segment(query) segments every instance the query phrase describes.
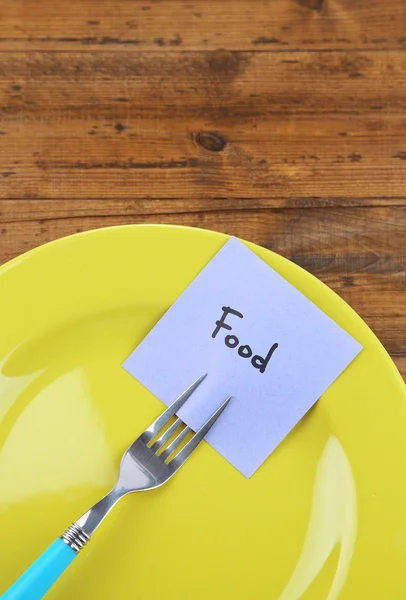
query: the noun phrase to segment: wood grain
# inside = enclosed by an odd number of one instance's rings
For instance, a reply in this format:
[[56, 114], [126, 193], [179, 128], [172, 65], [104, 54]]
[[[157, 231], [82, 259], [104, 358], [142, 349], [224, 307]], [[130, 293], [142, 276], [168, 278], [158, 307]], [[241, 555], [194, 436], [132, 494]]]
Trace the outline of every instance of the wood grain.
[[406, 5], [404, 0], [276, 0], [145, 0], [134, 2], [127, 0], [107, 0], [97, 3], [92, 0], [71, 0], [52, 3], [47, 0], [2, 0], [0, 8], [0, 49], [13, 50], [63, 50], [99, 49], [124, 50], [128, 49], [169, 51], [226, 49], [233, 50], [264, 49], [268, 51], [309, 49], [319, 50], [358, 48], [376, 50], [406, 48]]
[[395, 355], [392, 357], [397, 368], [399, 372], [402, 376], [405, 381], [406, 381], [406, 356], [400, 355]]
[[219, 230], [248, 239], [281, 253], [325, 281], [356, 309], [386, 346], [405, 378], [406, 370], [406, 4], [405, 0], [289, 0], [103, 0], [71, 0], [52, 4], [49, 0], [1, 0], [0, 11], [0, 263], [42, 243], [86, 229], [128, 223], [175, 223]]
[[290, 53], [236, 53], [220, 52], [171, 54], [147, 53], [0, 53], [0, 77], [3, 84], [0, 90], [0, 154], [1, 198], [86, 198], [204, 197], [262, 198], [272, 196], [313, 198], [397, 198], [404, 195], [406, 179], [406, 53], [318, 53], [304, 52], [292, 59]]

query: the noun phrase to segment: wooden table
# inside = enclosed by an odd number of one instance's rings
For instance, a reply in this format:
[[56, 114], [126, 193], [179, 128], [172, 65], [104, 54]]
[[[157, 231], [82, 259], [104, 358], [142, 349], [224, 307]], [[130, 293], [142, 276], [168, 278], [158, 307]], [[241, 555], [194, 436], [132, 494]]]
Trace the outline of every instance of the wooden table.
[[246, 238], [284, 255], [309, 270], [338, 292], [374, 329], [406, 377], [406, 0], [117, 0], [2, 0], [0, 6], [0, 259], [1, 263], [39, 244], [86, 229], [126, 223], [174, 223], [214, 229]]

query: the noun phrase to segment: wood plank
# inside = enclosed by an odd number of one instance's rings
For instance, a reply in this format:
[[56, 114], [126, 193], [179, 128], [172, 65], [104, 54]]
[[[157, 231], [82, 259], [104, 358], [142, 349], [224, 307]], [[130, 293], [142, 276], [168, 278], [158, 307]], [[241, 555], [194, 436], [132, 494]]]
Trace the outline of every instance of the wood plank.
[[293, 61], [289, 54], [220, 52], [163, 54], [155, 53], [0, 53], [0, 198], [141, 198], [218, 197], [241, 198], [327, 198], [331, 202], [342, 199], [387, 198], [390, 203], [405, 194], [406, 172], [406, 53], [299, 53]]
[[186, 199], [175, 200], [87, 201], [62, 200], [56, 203], [50, 200], [14, 201], [0, 201], [0, 261], [4, 262], [33, 247], [60, 237], [92, 228], [131, 223], [159, 223], [178, 224], [218, 230], [250, 240], [284, 255], [313, 273], [343, 297], [368, 323], [391, 353], [406, 354], [406, 206], [323, 209], [251, 209], [249, 202], [235, 206], [235, 201], [191, 202]]
[[97, 3], [92, 0], [72, 0], [52, 3], [48, 0], [2, 0], [0, 8], [0, 49], [64, 50], [111, 49], [117, 50], [140, 49], [169, 51], [219, 49], [265, 49], [272, 51], [283, 49], [301, 50], [306, 49], [393, 49], [406, 47], [405, 23], [406, 19], [406, 5], [404, 0], [341, 0], [337, 2], [322, 0], [209, 0], [143, 0], [137, 3], [126, 0], [107, 0]]
[[405, 382], [406, 382], [406, 355], [394, 355], [392, 357], [399, 371]]

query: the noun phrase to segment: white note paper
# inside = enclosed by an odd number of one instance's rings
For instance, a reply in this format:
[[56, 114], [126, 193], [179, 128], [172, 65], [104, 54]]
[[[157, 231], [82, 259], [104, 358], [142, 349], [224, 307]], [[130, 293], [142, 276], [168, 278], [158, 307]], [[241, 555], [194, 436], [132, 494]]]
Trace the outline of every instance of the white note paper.
[[250, 477], [361, 350], [361, 346], [314, 304], [238, 240], [232, 237], [169, 309], [123, 365], [128, 371], [165, 403], [169, 404], [200, 375], [207, 372], [208, 376], [180, 412], [180, 417], [196, 431], [225, 398], [232, 394], [233, 400], [205, 439], [245, 476]]

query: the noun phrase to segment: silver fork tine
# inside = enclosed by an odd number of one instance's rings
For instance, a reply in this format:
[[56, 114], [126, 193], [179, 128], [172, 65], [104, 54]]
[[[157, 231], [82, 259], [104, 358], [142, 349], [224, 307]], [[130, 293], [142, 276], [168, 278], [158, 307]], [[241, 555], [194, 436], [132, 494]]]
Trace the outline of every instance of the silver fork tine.
[[192, 431], [190, 427], [186, 426], [184, 430], [181, 432], [179, 434], [171, 443], [160, 456], [165, 462], [168, 458], [169, 458], [178, 447], [188, 434]]
[[174, 423], [160, 436], [154, 444], [152, 444], [151, 449], [152, 451], [157, 452], [171, 437], [183, 422], [179, 417], [178, 417]]
[[225, 401], [198, 431], [173, 460], [169, 462], [169, 466], [175, 471], [180, 468], [189, 457], [209, 431], [225, 409], [231, 400], [231, 395]]
[[205, 378], [207, 374], [207, 372], [198, 378], [193, 384], [182, 393], [180, 397], [163, 412], [139, 438], [146, 443], [150, 442], [178, 411], [190, 396]]

